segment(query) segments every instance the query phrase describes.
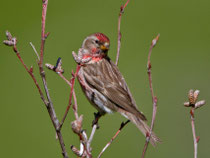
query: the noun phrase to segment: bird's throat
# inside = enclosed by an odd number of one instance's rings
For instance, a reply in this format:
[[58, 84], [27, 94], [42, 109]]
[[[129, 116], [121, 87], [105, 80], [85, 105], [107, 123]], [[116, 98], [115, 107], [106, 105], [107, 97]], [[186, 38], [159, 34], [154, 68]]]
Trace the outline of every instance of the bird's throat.
[[84, 59], [90, 58], [91, 56], [91, 61], [93, 62], [97, 62], [104, 58], [104, 56], [100, 55], [94, 56], [96, 55], [84, 55], [83, 58]]

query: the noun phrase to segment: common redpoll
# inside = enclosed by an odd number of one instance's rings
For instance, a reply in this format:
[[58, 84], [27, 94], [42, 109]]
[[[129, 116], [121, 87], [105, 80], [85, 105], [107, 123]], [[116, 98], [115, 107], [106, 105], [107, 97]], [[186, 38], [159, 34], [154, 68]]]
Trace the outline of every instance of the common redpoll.
[[[142, 133], [146, 136], [149, 132], [150, 128], [146, 122], [146, 118], [143, 113], [139, 111], [137, 106], [123, 77], [120, 72], [118, 68], [111, 60], [108, 56], [107, 53], [109, 49], [110, 42], [108, 37], [101, 33], [95, 33], [85, 38], [82, 45], [82, 48], [79, 49], [79, 53], [76, 60], [80, 63], [81, 67], [78, 73], [78, 79], [84, 93], [89, 101], [98, 111], [102, 115], [109, 113], [118, 112], [125, 117], [135, 124]], [[150, 140], [151, 144], [154, 146], [161, 140], [152, 132]]]

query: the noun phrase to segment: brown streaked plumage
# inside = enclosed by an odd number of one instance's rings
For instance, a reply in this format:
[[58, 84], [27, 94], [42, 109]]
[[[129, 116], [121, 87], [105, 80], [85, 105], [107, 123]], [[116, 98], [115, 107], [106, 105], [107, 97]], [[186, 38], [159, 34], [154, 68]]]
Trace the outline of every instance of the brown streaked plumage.
[[[138, 128], [145, 136], [149, 131], [149, 127], [146, 123], [146, 118], [143, 113], [139, 111], [137, 106], [124, 79], [116, 65], [111, 61], [107, 54], [109, 47], [109, 39], [104, 34], [100, 33], [96, 33], [87, 37], [84, 41], [81, 49], [82, 57], [83, 59], [88, 58], [92, 59], [86, 63], [82, 64], [81, 68], [78, 73], [78, 79], [82, 88], [82, 89], [90, 103], [99, 111], [102, 116], [106, 113], [118, 112], [135, 124]], [[152, 133], [150, 141], [153, 146], [160, 140], [154, 133]]]

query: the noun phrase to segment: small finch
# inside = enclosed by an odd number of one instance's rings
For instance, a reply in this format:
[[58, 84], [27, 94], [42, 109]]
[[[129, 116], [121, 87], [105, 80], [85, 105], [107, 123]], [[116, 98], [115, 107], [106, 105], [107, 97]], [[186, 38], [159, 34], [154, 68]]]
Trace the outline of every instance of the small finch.
[[[101, 116], [107, 113], [119, 112], [122, 115], [128, 119], [137, 126], [137, 127], [143, 134], [145, 137], [149, 132], [150, 128], [146, 122], [147, 120], [143, 113], [139, 111], [137, 106], [132, 96], [123, 76], [121, 74], [117, 66], [110, 59], [107, 54], [110, 46], [110, 42], [108, 37], [101, 33], [95, 33], [85, 38], [82, 45], [82, 48], [79, 49], [79, 53], [76, 60], [80, 60], [81, 67], [78, 73], [78, 79], [82, 89], [84, 93], [89, 101], [98, 111]], [[156, 144], [156, 142], [160, 142], [160, 140], [152, 131], [150, 142], [154, 147]]]

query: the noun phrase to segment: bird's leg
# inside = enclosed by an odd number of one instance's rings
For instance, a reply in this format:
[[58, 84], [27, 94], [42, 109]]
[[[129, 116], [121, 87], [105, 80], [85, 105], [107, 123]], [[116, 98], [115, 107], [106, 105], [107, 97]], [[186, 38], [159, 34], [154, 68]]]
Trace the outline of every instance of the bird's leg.
[[98, 113], [94, 113], [94, 117], [95, 117], [93, 121], [92, 122], [92, 127], [95, 125], [97, 125], [97, 130], [99, 128], [98, 121], [102, 115], [101, 114], [100, 112], [96, 112]]

